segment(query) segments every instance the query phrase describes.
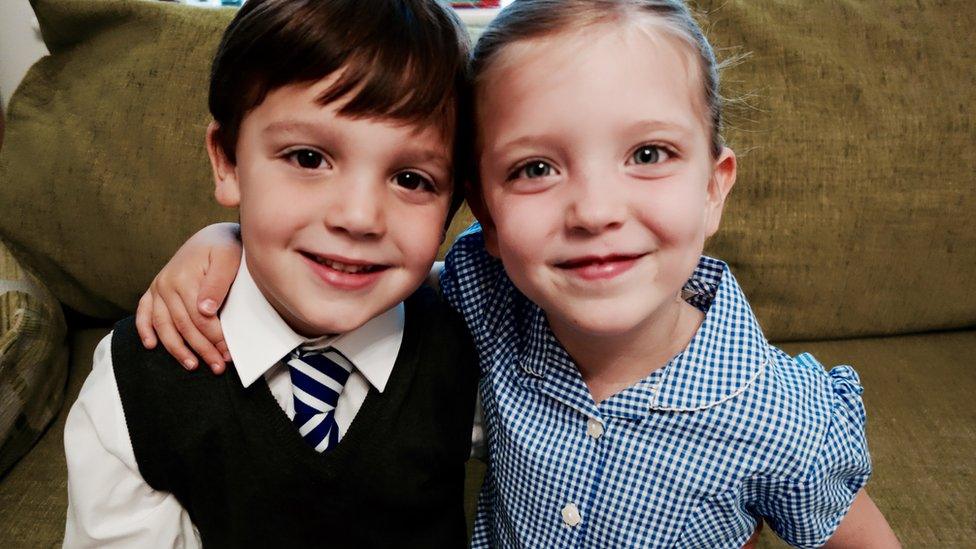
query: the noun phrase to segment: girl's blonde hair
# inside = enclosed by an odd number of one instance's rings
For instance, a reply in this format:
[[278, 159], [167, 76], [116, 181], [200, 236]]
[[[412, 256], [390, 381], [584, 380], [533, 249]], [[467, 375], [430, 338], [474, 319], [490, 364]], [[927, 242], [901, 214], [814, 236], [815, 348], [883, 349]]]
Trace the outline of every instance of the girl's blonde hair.
[[501, 12], [485, 30], [476, 44], [472, 56], [472, 74], [476, 83], [480, 83], [484, 75], [494, 64], [505, 47], [514, 43], [604, 23], [624, 23], [644, 19], [653, 22], [656, 28], [668, 32], [681, 40], [691, 48], [699, 62], [703, 94], [702, 98], [711, 132], [711, 153], [718, 158], [724, 145], [721, 135], [723, 103], [719, 90], [719, 68], [713, 49], [687, 6], [680, 0], [517, 0]]

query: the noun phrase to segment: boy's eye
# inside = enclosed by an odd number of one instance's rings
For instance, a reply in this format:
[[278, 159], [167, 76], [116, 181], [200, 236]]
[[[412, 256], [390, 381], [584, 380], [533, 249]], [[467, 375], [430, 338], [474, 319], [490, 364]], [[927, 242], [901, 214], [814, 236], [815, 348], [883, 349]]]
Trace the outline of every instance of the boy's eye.
[[405, 172], [401, 172], [395, 175], [395, 181], [398, 186], [408, 190], [419, 190], [431, 192], [435, 191], [436, 189], [432, 182], [427, 177], [415, 172], [407, 171]]
[[323, 166], [323, 164], [327, 164], [324, 155], [312, 149], [299, 149], [289, 153], [288, 157], [299, 166], [304, 169], [317, 169]]
[[634, 164], [643, 165], [654, 164], [661, 162], [669, 157], [668, 152], [661, 147], [653, 145], [646, 145], [637, 149], [632, 155], [631, 159]]
[[523, 165], [510, 174], [509, 179], [525, 178], [532, 179], [546, 177], [552, 174], [553, 170], [552, 166], [546, 162], [542, 161], [532, 161]]

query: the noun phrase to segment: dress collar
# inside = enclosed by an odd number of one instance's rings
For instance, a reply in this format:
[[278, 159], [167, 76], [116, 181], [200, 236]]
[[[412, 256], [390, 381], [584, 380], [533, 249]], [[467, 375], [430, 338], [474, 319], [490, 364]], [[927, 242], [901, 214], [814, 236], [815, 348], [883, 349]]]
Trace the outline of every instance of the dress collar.
[[242, 257], [241, 264], [220, 316], [226, 342], [242, 385], [248, 387], [296, 347], [300, 345], [331, 347], [338, 351], [380, 392], [384, 391], [402, 342], [404, 323], [404, 307], [402, 302], [352, 331], [342, 334], [309, 339], [295, 332], [281, 317], [257, 287], [247, 268], [246, 257]]
[[665, 366], [661, 383], [651, 404], [653, 410], [690, 411], [712, 407], [741, 393], [757, 379], [767, 364], [768, 344], [746, 298], [727, 265], [719, 260], [702, 256], [694, 273], [684, 287], [687, 302], [705, 312], [705, 319], [686, 348]]
[[[691, 411], [714, 406], [742, 392], [756, 380], [766, 365], [768, 344], [740, 288], [726, 263], [703, 255], [695, 271], [683, 288], [683, 296], [689, 303], [705, 313], [705, 319], [685, 349], [664, 366], [662, 380], [654, 389], [650, 409], [668, 411]], [[520, 365], [531, 377], [544, 378], [551, 366], [575, 368], [572, 360], [552, 333], [543, 311], [533, 304], [522, 319]]]

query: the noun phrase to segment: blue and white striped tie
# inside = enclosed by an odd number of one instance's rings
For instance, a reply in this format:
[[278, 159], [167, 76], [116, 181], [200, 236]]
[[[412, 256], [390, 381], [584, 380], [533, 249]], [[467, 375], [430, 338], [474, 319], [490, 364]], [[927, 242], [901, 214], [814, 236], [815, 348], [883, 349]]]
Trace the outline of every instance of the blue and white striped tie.
[[339, 429], [335, 419], [335, 408], [340, 394], [350, 374], [349, 366], [333, 348], [307, 349], [299, 347], [289, 354], [287, 361], [289, 367], [293, 389], [295, 413], [293, 420], [304, 440], [320, 453], [335, 446], [339, 439]]

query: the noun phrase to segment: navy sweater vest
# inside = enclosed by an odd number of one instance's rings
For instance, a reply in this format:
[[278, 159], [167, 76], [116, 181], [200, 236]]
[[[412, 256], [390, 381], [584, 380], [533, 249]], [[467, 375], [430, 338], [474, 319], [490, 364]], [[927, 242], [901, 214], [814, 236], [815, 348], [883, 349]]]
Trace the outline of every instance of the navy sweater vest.
[[302, 438], [274, 399], [262, 377], [245, 390], [233, 368], [216, 377], [204, 368], [189, 373], [162, 349], [144, 350], [130, 317], [116, 325], [112, 341], [113, 366], [137, 463], [142, 476], [152, 488], [173, 493], [186, 509], [208, 547], [463, 547], [467, 544], [463, 510], [464, 464], [469, 454], [477, 371], [474, 350], [459, 318], [425, 287], [406, 300], [404, 341], [383, 394], [371, 389], [354, 421], [336, 448], [318, 455]]

